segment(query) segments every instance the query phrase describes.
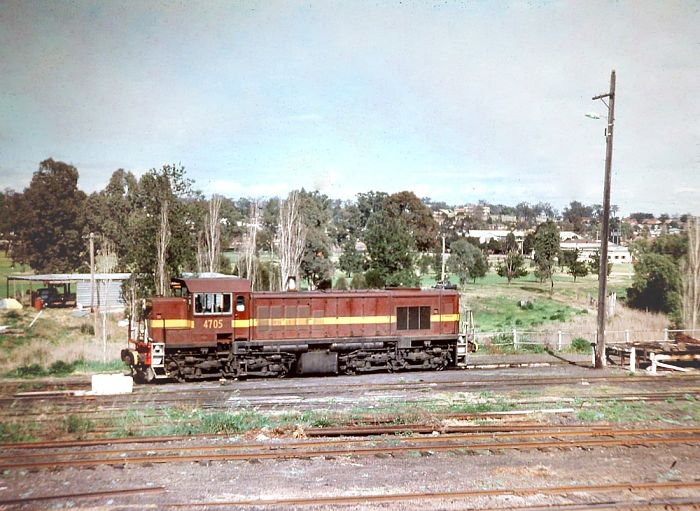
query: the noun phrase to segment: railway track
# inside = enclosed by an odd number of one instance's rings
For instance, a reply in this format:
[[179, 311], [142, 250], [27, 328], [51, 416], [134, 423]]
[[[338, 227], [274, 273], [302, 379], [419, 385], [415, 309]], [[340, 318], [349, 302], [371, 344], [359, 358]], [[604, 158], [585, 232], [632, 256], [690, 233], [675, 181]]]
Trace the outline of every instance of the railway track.
[[[454, 380], [441, 380], [442, 375], [447, 374], [451, 377], [470, 376], [475, 373], [460, 371], [451, 371], [438, 373], [420, 373], [422, 377], [415, 376], [418, 373], [408, 373], [398, 381], [382, 382], [367, 382], [364, 375], [349, 377], [342, 376], [329, 378], [303, 378], [276, 380], [247, 380], [239, 382], [228, 380], [222, 385], [211, 382], [157, 385], [136, 385], [133, 395], [153, 395], [164, 396], [169, 394], [193, 396], [200, 393], [210, 394], [235, 392], [240, 395], [267, 396], [333, 394], [343, 390], [357, 390], [363, 393], [369, 391], [419, 389], [438, 391], [459, 389], [464, 390], [496, 390], [531, 386], [579, 384], [585, 382], [592, 385], [606, 383], [611, 384], [620, 383], [624, 385], [648, 383], [654, 386], [661, 384], [665, 381], [672, 381], [675, 386], [693, 382], [700, 384], [700, 375], [695, 374], [666, 376], [637, 374], [633, 379], [626, 375], [599, 375], [592, 373], [574, 376], [554, 376], [520, 377], [511, 373], [509, 377], [480, 375], [474, 379], [458, 378]], [[44, 399], [61, 398], [65, 390], [55, 391], [55, 396], [51, 396], [49, 391], [43, 394], [41, 390], [22, 392], [13, 392], [9, 396], [6, 388], [0, 398], [0, 404], [9, 399]], [[128, 399], [128, 396], [111, 396], [116, 399]], [[90, 385], [86, 383], [84, 388], [75, 390], [87, 390]], [[319, 385], [319, 379], [324, 383]]]
[[0, 471], [11, 470], [27, 470], [51, 468], [154, 463], [231, 461], [272, 459], [281, 460], [319, 457], [328, 458], [347, 456], [401, 455], [411, 452], [433, 453], [451, 451], [489, 451], [547, 449], [573, 449], [577, 448], [651, 446], [678, 444], [700, 445], [700, 428], [623, 429], [601, 428], [593, 431], [585, 428], [518, 431], [501, 433], [458, 433], [435, 436], [406, 436], [402, 437], [325, 439], [281, 442], [272, 440], [268, 442], [185, 445], [179, 444], [159, 447], [152, 445], [143, 447], [56, 452], [57, 446], [48, 443], [44, 449], [36, 448], [29, 454], [10, 451], [0, 457]]
[[[137, 406], [144, 419], [160, 417], [163, 410], [186, 403], [189, 409], [198, 409], [210, 411], [237, 411], [248, 408], [254, 408], [257, 412], [270, 411], [280, 411], [282, 404], [277, 402], [265, 403], [265, 401], [242, 403], [228, 399], [214, 401], [198, 400], [168, 401], [164, 402], [156, 401], [143, 402], [137, 398], [128, 403], [108, 403], [109, 398], [105, 398], [105, 403], [93, 400], [83, 401], [82, 397], [67, 397], [59, 402], [53, 402], [45, 408], [37, 407], [35, 401], [29, 406], [15, 404], [0, 411], [0, 417], [10, 419], [16, 422], [30, 422], [38, 424], [55, 422], [55, 416], [83, 415], [96, 422], [113, 420], [116, 413], [131, 411]], [[576, 397], [545, 396], [535, 399], [511, 399], [506, 402], [516, 408], [537, 408], [575, 404], [580, 405], [581, 401], [598, 403], [611, 402], [655, 402], [690, 399], [700, 394], [700, 387], [689, 387], [679, 391], [661, 391], [625, 392], [613, 394], [589, 394]], [[314, 401], [309, 402], [300, 396], [297, 401], [284, 403], [285, 407], [291, 407], [289, 411], [323, 408], [331, 408], [339, 402], [325, 403]], [[455, 418], [460, 419], [485, 418], [489, 414], [454, 414], [437, 411], [430, 414], [433, 419]], [[419, 406], [435, 404], [435, 398], [405, 401]], [[377, 420], [377, 417], [371, 418], [367, 420]], [[458, 403], [453, 400], [452, 404]]]
[[[612, 492], [638, 492], [651, 491], [660, 492], [674, 490], [696, 490], [700, 488], [700, 481], [689, 481], [685, 482], [636, 482], [595, 485], [548, 486], [433, 492], [424, 492], [376, 495], [319, 497], [301, 498], [242, 500], [225, 502], [221, 501], [165, 505], [164, 508], [203, 507], [219, 508], [234, 507], [271, 507], [288, 508], [294, 506], [320, 507], [351, 506], [420, 501], [458, 501], [485, 497], [545, 495], [550, 496], [576, 494], [584, 494], [588, 495]], [[657, 506], [663, 509], [675, 509], [662, 499], [642, 500], [646, 506]], [[613, 503], [607, 502], [602, 506], [614, 506], [607, 509], [625, 509], [625, 506], [637, 506], [635, 502], [617, 500]], [[700, 506], [700, 498], [679, 499], [676, 505], [693, 506]], [[522, 509], [542, 509], [543, 505], [536, 507], [523, 507]], [[556, 505], [543, 507], [548, 510], [558, 509]], [[569, 506], [562, 505], [561, 509], [573, 509]], [[587, 509], [588, 504], [584, 504], [582, 508]], [[606, 509], [606, 507], [599, 507], [596, 509]]]
[[[700, 496], [672, 496], [676, 492], [697, 491], [700, 487], [700, 481], [675, 481], [671, 482], [632, 482], [605, 484], [520, 487], [447, 491], [353, 495], [324, 496], [260, 499], [175, 502], [159, 501], [156, 506], [160, 509], [192, 509], [259, 508], [322, 507], [327, 508], [369, 506], [385, 504], [420, 502], [422, 508], [428, 503], [449, 502], [456, 504], [466, 500], [469, 504], [463, 509], [487, 511], [503, 510], [503, 507], [473, 507], [474, 499], [505, 497], [509, 496], [526, 497], [543, 496], [565, 498], [576, 497], [578, 501], [583, 497], [598, 499], [586, 502], [557, 502], [546, 504], [513, 506], [509, 505], [509, 509], [524, 511], [567, 511], [590, 510], [604, 511], [639, 510], [665, 510], [700, 509]], [[65, 494], [57, 494], [32, 497], [0, 500], [0, 506], [28, 506], [55, 501], [78, 500], [85, 501], [113, 497], [118, 500], [127, 497], [167, 493], [164, 487], [143, 487], [124, 489]], [[116, 502], [109, 506], [101, 506], [101, 509], [122, 508], [123, 504]], [[600, 501], [602, 495], [614, 493], [617, 498]], [[155, 507], [140, 499], [140, 506], [146, 508]], [[656, 497], [644, 498], [643, 493], [655, 493]], [[622, 492], [630, 497], [626, 499], [618, 498]], [[659, 493], [666, 495], [660, 498]]]

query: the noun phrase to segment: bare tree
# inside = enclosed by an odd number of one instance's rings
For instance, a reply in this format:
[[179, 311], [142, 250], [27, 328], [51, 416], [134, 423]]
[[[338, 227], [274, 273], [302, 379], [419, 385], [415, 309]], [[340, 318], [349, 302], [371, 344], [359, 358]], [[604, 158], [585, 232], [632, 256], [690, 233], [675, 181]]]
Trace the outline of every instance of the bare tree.
[[221, 195], [213, 195], [209, 203], [209, 211], [205, 220], [206, 267], [208, 272], [217, 272], [220, 266], [221, 248], [221, 230], [219, 217], [222, 200]]
[[109, 239], [103, 237], [101, 244], [101, 247], [98, 251], [96, 259], [96, 267], [98, 273], [111, 273], [115, 271], [118, 266], [118, 257], [115, 248], [115, 244]]
[[171, 234], [168, 219], [168, 201], [163, 201], [161, 208], [161, 220], [158, 232], [157, 245], [157, 272], [155, 278], [156, 293], [160, 296], [165, 296], [168, 290], [167, 281], [168, 276], [167, 273], [166, 259], [168, 247], [170, 242]]
[[683, 304], [683, 320], [686, 328], [694, 330], [698, 328], [698, 321], [700, 318], [700, 217], [689, 217], [688, 222], [688, 248], [687, 261], [684, 261], [682, 269], [683, 279], [683, 294], [682, 298]]
[[239, 272], [240, 276], [249, 279], [253, 288], [255, 286], [256, 276], [256, 254], [257, 234], [260, 221], [260, 210], [257, 201], [253, 201], [250, 206], [249, 214], [247, 224], [248, 228], [243, 243], [243, 248], [241, 257], [239, 260]]
[[292, 191], [288, 197], [280, 206], [278, 228], [278, 233], [280, 245], [280, 277], [279, 288], [283, 290], [289, 277], [298, 275], [306, 239], [306, 231], [300, 216], [299, 207], [299, 199], [297, 191]]
[[196, 258], [197, 272], [200, 274], [206, 271], [206, 261], [207, 257], [204, 236], [204, 230], [199, 232], [197, 239], [196, 254]]

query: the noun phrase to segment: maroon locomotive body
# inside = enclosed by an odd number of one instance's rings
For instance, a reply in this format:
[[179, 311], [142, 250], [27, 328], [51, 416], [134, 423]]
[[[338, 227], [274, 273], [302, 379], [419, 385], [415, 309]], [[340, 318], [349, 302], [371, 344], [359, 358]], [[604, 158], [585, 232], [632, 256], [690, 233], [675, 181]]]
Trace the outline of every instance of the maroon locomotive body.
[[442, 369], [455, 364], [457, 343], [460, 337], [459, 294], [449, 289], [398, 289], [332, 292], [252, 292], [249, 280], [228, 277], [211, 278], [172, 279], [174, 297], [154, 298], [147, 302], [145, 326], [131, 348], [122, 352], [122, 357], [138, 376], [146, 380], [157, 378], [192, 379], [218, 377], [281, 376], [288, 374], [349, 374], [372, 371], [395, 371], [409, 369]]

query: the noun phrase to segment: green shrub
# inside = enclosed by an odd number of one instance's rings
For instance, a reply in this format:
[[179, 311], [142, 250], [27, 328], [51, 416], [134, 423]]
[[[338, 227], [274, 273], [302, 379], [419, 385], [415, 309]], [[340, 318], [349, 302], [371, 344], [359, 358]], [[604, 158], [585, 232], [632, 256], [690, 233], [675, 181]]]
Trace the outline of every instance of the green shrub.
[[33, 364], [21, 366], [15, 369], [14, 376], [21, 377], [31, 377], [46, 376], [47, 373], [43, 367], [36, 363]]
[[80, 325], [80, 332], [84, 334], [94, 335], [95, 334], [94, 325], [85, 323]]
[[91, 431], [95, 427], [92, 421], [86, 418], [71, 414], [64, 419], [64, 429], [67, 433], [76, 434], [80, 437]]
[[11, 322], [13, 321], [15, 322], [20, 319], [20, 316], [18, 312], [14, 310], [10, 310], [6, 312], [5, 313], [5, 320], [10, 320]]
[[50, 366], [48, 370], [48, 374], [56, 376], [64, 376], [70, 374], [74, 371], [74, 364], [70, 364], [60, 360], [55, 362]]
[[571, 345], [571, 350], [577, 353], [589, 353], [591, 350], [591, 344], [589, 340], [580, 337], [572, 340]]
[[357, 273], [353, 275], [350, 287], [355, 290], [362, 289], [366, 289], [367, 285], [365, 277], [363, 273]]
[[372, 289], [379, 289], [385, 287], [385, 281], [379, 271], [372, 269], [365, 272], [366, 287]]
[[347, 280], [344, 276], [340, 276], [337, 280], [335, 285], [335, 289], [338, 290], [347, 290], [348, 288], [348, 284]]
[[565, 311], [561, 310], [558, 310], [548, 318], [551, 320], [554, 321], [566, 321], [567, 317]]

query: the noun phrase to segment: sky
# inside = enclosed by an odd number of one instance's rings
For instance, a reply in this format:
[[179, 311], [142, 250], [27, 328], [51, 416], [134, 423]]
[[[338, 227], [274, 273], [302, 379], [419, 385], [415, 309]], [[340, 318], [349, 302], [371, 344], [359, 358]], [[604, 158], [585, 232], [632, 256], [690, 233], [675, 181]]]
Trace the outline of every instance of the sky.
[[[505, 204], [548, 202], [560, 209], [574, 199], [589, 204], [602, 203], [607, 107], [591, 97], [608, 92], [611, 69], [617, 72], [612, 185], [612, 201], [623, 213], [637, 211], [700, 214], [700, 7], [699, 1], [394, 1], [140, 1], [0, 1], [0, 188], [25, 189], [41, 161], [50, 157], [76, 165], [80, 173], [79, 187], [87, 192], [103, 189], [113, 171], [121, 167], [139, 174], [168, 163], [182, 163], [200, 191], [235, 198], [280, 196], [296, 188], [316, 189], [334, 198], [351, 199], [359, 192], [412, 190], [419, 196], [461, 205], [482, 200]], [[588, 111], [601, 113], [599, 121], [584, 117]]]

